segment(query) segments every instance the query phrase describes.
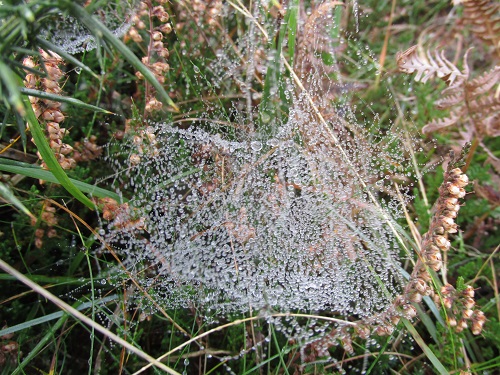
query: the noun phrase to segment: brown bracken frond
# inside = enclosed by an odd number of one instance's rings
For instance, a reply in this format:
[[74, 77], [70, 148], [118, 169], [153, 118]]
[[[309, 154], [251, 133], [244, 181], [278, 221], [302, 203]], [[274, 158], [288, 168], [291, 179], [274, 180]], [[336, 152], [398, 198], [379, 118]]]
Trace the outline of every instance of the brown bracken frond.
[[500, 47], [500, 3], [487, 0], [463, 0], [462, 2], [464, 9], [463, 18], [467, 24], [471, 25], [471, 31], [482, 40], [488, 44], [495, 46], [498, 50]]
[[441, 119], [437, 119], [433, 120], [425, 125], [422, 129], [423, 134], [427, 134], [441, 129], [455, 125], [460, 121], [461, 117], [461, 116], [456, 114], [456, 113], [451, 112], [449, 117], [446, 117]]
[[422, 132], [426, 134], [449, 127], [470, 122], [479, 138], [486, 136], [495, 136], [500, 134], [500, 98], [496, 93], [496, 88], [500, 83], [500, 69], [498, 65], [474, 79], [470, 79], [470, 74], [467, 62], [467, 52], [464, 57], [464, 67], [462, 72], [444, 56], [444, 52], [434, 52], [435, 59], [428, 50], [425, 55], [417, 53], [417, 46], [414, 46], [396, 55], [399, 70], [406, 73], [416, 73], [415, 80], [425, 82], [433, 76], [437, 76], [447, 83], [448, 87], [442, 91], [442, 98], [435, 102], [436, 108], [440, 110], [451, 109], [450, 113], [446, 118], [434, 119], [423, 127]]
[[400, 71], [410, 74], [416, 72], [415, 80], [424, 83], [433, 76], [437, 76], [447, 83], [450, 87], [456, 80], [459, 84], [468, 78], [468, 71], [462, 72], [444, 56], [444, 52], [439, 53], [436, 51], [433, 56], [428, 50], [426, 55], [418, 54], [416, 44], [403, 52], [399, 52], [396, 56], [397, 63]]
[[475, 79], [468, 82], [468, 86], [473, 96], [485, 94], [495, 86], [500, 80], [500, 66], [497, 65], [492, 69], [490, 71], [483, 74]]

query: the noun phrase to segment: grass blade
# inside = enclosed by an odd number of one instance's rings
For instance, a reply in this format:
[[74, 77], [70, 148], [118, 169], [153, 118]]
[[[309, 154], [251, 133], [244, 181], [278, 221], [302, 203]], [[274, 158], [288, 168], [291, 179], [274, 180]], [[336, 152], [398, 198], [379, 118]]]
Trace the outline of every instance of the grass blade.
[[87, 109], [93, 111], [101, 113], [110, 114], [114, 113], [96, 106], [88, 104], [75, 98], [58, 95], [52, 94], [45, 92], [37, 90], [25, 88], [20, 88], [20, 91], [22, 94], [32, 96], [59, 102], [67, 103], [75, 106], [79, 108]]
[[66, 61], [78, 67], [92, 75], [94, 78], [99, 79], [99, 76], [91, 69], [80, 61], [72, 56], [72, 55], [66, 52], [62, 49], [46, 40], [40, 37], [37, 37], [36, 40], [38, 44], [47, 49], [58, 54]]
[[179, 375], [181, 374], [165, 365], [157, 360], [118, 336], [101, 325], [92, 320], [45, 289], [30, 280], [1, 259], [0, 260], [0, 268], [10, 274], [33, 290], [49, 300], [57, 306], [63, 311], [71, 315], [76, 319], [88, 325], [104, 335], [143, 359], [172, 375]]
[[[23, 175], [29, 177], [46, 181], [60, 184], [60, 182], [52, 172], [43, 169], [37, 166], [34, 166], [26, 163], [13, 161], [6, 159], [0, 159], [0, 170], [6, 172]], [[86, 193], [99, 198], [103, 198], [108, 197], [120, 202], [124, 201], [124, 198], [114, 192], [70, 178], [69, 181], [78, 189], [82, 192]]]
[[[6, 335], [24, 330], [40, 324], [41, 324], [60, 318], [66, 313], [62, 311], [58, 311], [53, 313], [45, 315], [41, 317], [37, 318], [0, 330], [0, 337]], [[79, 311], [92, 307], [92, 304], [97, 305], [105, 304], [112, 301], [116, 301], [120, 298], [115, 294], [114, 295], [108, 296], [93, 302], [91, 301], [80, 304], [76, 309]], [[9, 275], [11, 279], [17, 280], [13, 276]]]
[[30, 352], [12, 373], [14, 375], [20, 374], [23, 370], [31, 361], [44, 347], [47, 342], [53, 338], [56, 332], [65, 322], [69, 316], [69, 315], [65, 313], [47, 332], [44, 336], [38, 343]]
[[424, 353], [434, 366], [438, 373], [442, 375], [449, 375], [449, 373], [442, 364], [432, 351], [425, 343], [423, 339], [416, 330], [414, 326], [407, 319], [403, 318], [402, 320], [405, 325], [407, 329], [423, 351]]
[[22, 212], [31, 218], [31, 219], [36, 221], [36, 218], [24, 205], [14, 194], [10, 188], [6, 185], [4, 183], [0, 182], [0, 196], [4, 198], [7, 202], [13, 205], [19, 209]]
[[27, 120], [37, 148], [50, 171], [51, 171], [59, 183], [73, 196], [92, 210], [96, 209], [94, 203], [82, 193], [82, 191], [77, 188], [69, 178], [58, 162], [53, 152], [50, 148], [45, 136], [35, 115], [27, 97], [24, 97], [26, 114]]
[[21, 114], [25, 114], [25, 109], [22, 100], [18, 85], [15, 79], [16, 75], [0, 58], [0, 78], [4, 86], [8, 92], [8, 96], [6, 99], [7, 103], [13, 106], [17, 112]]

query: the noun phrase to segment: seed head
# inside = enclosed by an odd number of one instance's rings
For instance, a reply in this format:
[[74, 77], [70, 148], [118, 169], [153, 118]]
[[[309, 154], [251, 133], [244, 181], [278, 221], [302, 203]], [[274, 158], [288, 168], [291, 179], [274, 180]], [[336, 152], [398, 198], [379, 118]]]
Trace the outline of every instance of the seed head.
[[449, 250], [451, 244], [450, 243], [444, 236], [435, 236], [434, 239], [434, 244], [440, 249], [444, 251], [445, 251]]
[[443, 300], [443, 304], [445, 308], [450, 309], [452, 308], [454, 299], [451, 297], [444, 297]]
[[473, 298], [475, 293], [474, 290], [474, 289], [471, 285], [467, 285], [466, 289], [462, 292], [465, 297]]
[[463, 304], [466, 309], [471, 309], [475, 306], [475, 302], [473, 298], [468, 297], [464, 299]]
[[445, 296], [450, 296], [454, 294], [456, 290], [455, 289], [451, 284], [447, 284], [441, 287], [441, 294]]
[[447, 319], [448, 323], [451, 327], [453, 327], [457, 326], [457, 321], [455, 317], [450, 315]]
[[451, 182], [447, 183], [447, 188], [449, 192], [452, 197], [461, 198], [465, 197], [466, 193], [464, 189], [458, 185], [453, 183], [449, 183]]

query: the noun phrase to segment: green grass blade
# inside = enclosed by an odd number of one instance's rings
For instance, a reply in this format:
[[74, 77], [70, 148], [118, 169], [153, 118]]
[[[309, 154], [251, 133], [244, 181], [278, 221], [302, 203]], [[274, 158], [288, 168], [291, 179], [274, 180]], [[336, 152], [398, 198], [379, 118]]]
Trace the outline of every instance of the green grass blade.
[[133, 66], [137, 70], [142, 74], [147, 81], [151, 83], [163, 100], [176, 111], [179, 111], [179, 109], [168, 95], [164, 88], [156, 79], [154, 75], [139, 59], [128, 47], [105, 26], [83, 8], [73, 1], [64, 1], [64, 6], [71, 14], [75, 18], [93, 32], [98, 39], [102, 39], [115, 48], [119, 54]]
[[416, 330], [414, 326], [407, 319], [403, 318], [402, 320], [405, 325], [407, 329], [423, 351], [424, 353], [433, 365], [439, 374], [444, 375], [449, 375], [449, 373], [442, 364], [429, 347], [428, 347], [423, 339]]
[[20, 88], [20, 91], [22, 94], [32, 96], [59, 102], [67, 103], [75, 106], [79, 108], [87, 109], [93, 111], [101, 113], [110, 114], [114, 113], [96, 106], [88, 104], [84, 102], [74, 98], [49, 93], [37, 90], [25, 88]]
[[[287, 107], [289, 103], [284, 94], [282, 73], [280, 55], [285, 40], [288, 36], [288, 56], [292, 62], [295, 51], [297, 20], [299, 7], [298, 0], [293, 0], [285, 15], [283, 24], [280, 29], [277, 39], [274, 60], [270, 62], [267, 68], [261, 102], [259, 106], [259, 110], [261, 117], [260, 131], [270, 137], [274, 135], [276, 124], [270, 120], [279, 117], [278, 114], [281, 110], [284, 114], [288, 113]], [[271, 93], [276, 88], [281, 100], [277, 100]]]
[[[53, 339], [56, 332], [57, 332], [70, 316], [69, 314], [64, 313], [62, 317], [50, 328], [44, 336], [32, 350], [28, 353], [24, 359], [12, 373], [12, 375], [16, 375], [22, 373], [24, 373], [23, 370], [41, 350], [42, 350], [49, 340]], [[72, 306], [76, 307], [75, 305]]]
[[0, 79], [8, 92], [7, 103], [14, 107], [16, 111], [21, 114], [25, 114], [25, 109], [23, 103], [18, 84], [16, 81], [16, 75], [0, 58]]
[[[0, 336], [8, 335], [9, 334], [14, 333], [28, 329], [36, 325], [39, 325], [62, 317], [65, 312], [63, 311], [58, 311], [53, 313], [45, 315], [41, 317], [29, 320], [11, 327], [5, 328], [0, 331]], [[117, 301], [119, 298], [116, 294], [114, 295], [108, 296], [93, 302], [94, 305], [98, 304], [99, 305], [105, 304], [109, 302]], [[92, 301], [83, 303], [76, 308], [79, 311], [92, 307]]]
[[390, 335], [385, 342], [382, 348], [380, 349], [379, 353], [366, 372], [365, 375], [367, 375], [371, 374], [371, 371], [375, 368], [377, 364], [381, 359], [383, 355], [384, 355], [388, 345], [391, 341], [394, 338], [392, 337], [394, 336]]
[[288, 38], [288, 58], [293, 67], [293, 62], [295, 54], [296, 36], [298, 22], [299, 12], [299, 0], [294, 0], [290, 5], [288, 10], [287, 17], [288, 18], [286, 24], [287, 24]]
[[[34, 282], [48, 284], [60, 286], [61, 285], [82, 285], [88, 283], [90, 279], [82, 278], [71, 277], [57, 276], [35, 275], [29, 275], [28, 278]], [[0, 281], [11, 281], [16, 280], [14, 277], [8, 274], [4, 274], [0, 273]], [[105, 279], [105, 276], [100, 277]]]
[[[54, 174], [50, 171], [45, 170], [37, 166], [30, 165], [30, 164], [0, 158], [0, 170], [6, 172], [23, 175], [29, 177], [46, 181], [60, 184], [60, 182]], [[124, 201], [124, 198], [114, 192], [89, 184], [70, 178], [69, 181], [78, 189], [82, 192], [86, 193], [99, 198], [103, 198], [108, 197], [120, 202]]]
[[13, 205], [19, 209], [22, 212], [31, 218], [31, 219], [36, 221], [36, 218], [24, 205], [14, 194], [10, 188], [6, 185], [4, 183], [0, 182], [0, 196], [4, 198], [7, 202]]
[[89, 326], [126, 349], [149, 363], [170, 374], [175, 375], [181, 375], [181, 374], [160, 362], [140, 349], [134, 346], [105, 327], [94, 321], [39, 285], [31, 281], [24, 275], [18, 271], [0, 258], [0, 268], [17, 278], [21, 282], [43, 297], [47, 298], [49, 300], [63, 311], [70, 314], [81, 323], [85, 324]]
[[420, 305], [416, 304], [415, 306], [417, 310], [418, 317], [419, 317], [436, 344], [439, 344], [439, 336], [436, 327], [434, 323], [428, 314], [422, 309]]
[[48, 168], [53, 174], [59, 183], [73, 196], [92, 210], [96, 209], [94, 203], [82, 193], [82, 191], [77, 188], [69, 178], [60, 165], [57, 160], [47, 141], [38, 121], [35, 115], [27, 97], [24, 97], [26, 114], [27, 120], [37, 148]]
[[36, 40], [38, 44], [45, 48], [56, 53], [62, 57], [66, 62], [69, 62], [77, 67], [78, 67], [92, 75], [94, 78], [99, 79], [99, 77], [94, 71], [77, 59], [70, 54], [65, 51], [52, 43], [40, 37], [37, 37]]

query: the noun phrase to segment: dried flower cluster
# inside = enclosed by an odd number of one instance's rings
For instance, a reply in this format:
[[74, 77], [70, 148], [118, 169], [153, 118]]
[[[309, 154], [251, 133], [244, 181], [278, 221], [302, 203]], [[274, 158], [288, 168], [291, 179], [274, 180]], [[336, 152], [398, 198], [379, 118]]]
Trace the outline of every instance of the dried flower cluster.
[[219, 24], [218, 19], [222, 11], [223, 4], [221, 0], [193, 0], [189, 2], [190, 10], [187, 6], [183, 6], [178, 13], [178, 17], [181, 21], [176, 24], [176, 31], [190, 32], [186, 27], [186, 20], [192, 19], [197, 25], [207, 25], [210, 31], [214, 31]]
[[94, 134], [87, 139], [82, 140], [84, 141], [79, 142], [75, 142], [74, 146], [74, 150], [73, 157], [76, 162], [93, 160], [99, 157], [102, 153], [102, 147], [97, 144], [97, 138]]
[[481, 333], [483, 326], [486, 322], [486, 318], [483, 312], [479, 310], [473, 310], [475, 305], [474, 294], [474, 288], [468, 284], [462, 291], [459, 291], [450, 284], [446, 284], [441, 289], [441, 293], [443, 297], [443, 304], [447, 311], [447, 319], [450, 326], [455, 327], [455, 332], [460, 332], [468, 327], [468, 322], [471, 322], [471, 330], [473, 334], [477, 335]]
[[472, 320], [472, 330], [473, 334], [479, 334], [485, 321], [484, 314], [480, 311], [471, 309], [475, 306], [473, 287], [469, 286], [459, 293], [452, 285], [448, 284], [441, 288], [441, 296], [435, 292], [432, 283], [432, 277], [429, 270], [438, 271], [443, 267], [442, 254], [450, 249], [449, 234], [457, 233], [458, 229], [455, 220], [460, 207], [459, 199], [464, 198], [466, 194], [464, 188], [469, 182], [467, 175], [459, 168], [449, 167], [444, 176], [444, 181], [439, 190], [439, 197], [435, 205], [433, 217], [428, 232], [423, 236], [421, 253], [416, 265], [410, 282], [405, 292], [408, 300], [412, 302], [419, 303], [424, 296], [432, 296], [438, 305], [442, 303], [447, 310], [449, 324], [459, 332], [467, 327], [467, 320]]
[[[4, 369], [7, 367], [6, 364], [15, 365], [17, 362], [17, 358], [22, 356], [22, 352], [19, 351], [19, 343], [13, 340], [14, 334], [10, 333], [0, 337], [0, 368]], [[6, 326], [1, 328], [4, 329], [8, 327]]]
[[[445, 180], [439, 190], [439, 197], [435, 206], [435, 212], [429, 230], [424, 236], [422, 240], [422, 257], [426, 266], [436, 271], [440, 270], [442, 266], [442, 261], [441, 252], [448, 251], [450, 247], [450, 243], [448, 239], [448, 234], [457, 233], [457, 225], [454, 221], [460, 208], [459, 199], [464, 198], [466, 194], [464, 188], [468, 183], [468, 178], [459, 167], [446, 172], [444, 176]], [[428, 274], [425, 267], [419, 268], [419, 276], [426, 280], [426, 273]]]
[[[37, 118], [45, 123], [46, 129], [49, 139], [49, 144], [55, 155], [59, 163], [63, 169], [73, 169], [76, 165], [76, 160], [72, 157], [73, 151], [73, 147], [63, 142], [63, 138], [66, 134], [66, 129], [59, 126], [64, 121], [65, 117], [61, 110], [61, 102], [30, 96], [30, 102]], [[32, 72], [28, 71], [24, 81], [25, 86], [30, 89], [35, 89], [52, 94], [59, 95], [62, 90], [59, 81], [64, 75], [62, 70], [63, 60], [56, 53], [40, 50], [42, 64], [36, 63], [33, 57], [27, 57], [23, 60], [23, 64], [27, 67], [32, 69], [39, 68], [41, 64], [47, 76], [42, 78]], [[45, 162], [42, 162], [42, 167], [46, 168]], [[37, 153], [38, 156], [41, 160], [41, 155]]]
[[[41, 249], [43, 245], [43, 241], [44, 237], [52, 238], [57, 236], [57, 232], [54, 226], [58, 225], [58, 219], [56, 215], [56, 208], [51, 205], [49, 201], [44, 201], [42, 204], [42, 210], [40, 215], [41, 223], [35, 231], [35, 239], [34, 243], [36, 248]], [[36, 226], [38, 221], [32, 221], [31, 225]]]
[[[154, 6], [152, 1], [141, 1], [139, 11], [134, 17], [133, 21], [134, 25], [127, 34], [130, 39], [137, 43], [142, 43], [144, 40], [139, 30], [146, 30], [148, 27], [143, 19], [147, 19], [149, 24], [148, 35], [149, 33], [149, 40], [147, 50], [147, 55], [142, 58], [142, 62], [151, 70], [158, 82], [165, 83], [165, 73], [169, 71], [170, 67], [166, 61], [169, 56], [169, 51], [165, 44], [165, 35], [171, 33], [172, 27], [169, 21], [169, 15], [162, 4], [167, 1], [157, 1], [160, 5]], [[162, 109], [162, 103], [155, 97], [155, 93], [148, 83], [146, 83], [146, 97], [145, 112], [150, 113]], [[145, 79], [140, 72], [136, 72], [136, 76], [140, 79]], [[159, 26], [154, 26], [155, 21], [159, 22]]]
[[111, 198], [108, 197], [104, 198], [96, 199], [96, 203], [102, 214], [103, 219], [111, 222], [115, 228], [134, 228], [138, 230], [144, 229], [145, 225], [145, 219], [142, 217], [136, 217], [130, 213], [135, 210], [130, 208], [129, 203], [119, 203], [115, 200]]

